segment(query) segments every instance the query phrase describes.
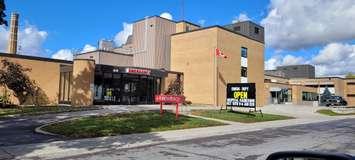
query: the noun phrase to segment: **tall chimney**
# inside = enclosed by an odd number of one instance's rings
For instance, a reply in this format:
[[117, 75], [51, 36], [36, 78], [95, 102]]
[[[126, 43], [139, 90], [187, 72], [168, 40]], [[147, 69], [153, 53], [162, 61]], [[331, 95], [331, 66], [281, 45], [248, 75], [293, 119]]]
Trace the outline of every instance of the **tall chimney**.
[[9, 39], [8, 48], [8, 53], [12, 54], [16, 54], [17, 52], [18, 33], [18, 22], [19, 14], [17, 13], [12, 13], [11, 16]]

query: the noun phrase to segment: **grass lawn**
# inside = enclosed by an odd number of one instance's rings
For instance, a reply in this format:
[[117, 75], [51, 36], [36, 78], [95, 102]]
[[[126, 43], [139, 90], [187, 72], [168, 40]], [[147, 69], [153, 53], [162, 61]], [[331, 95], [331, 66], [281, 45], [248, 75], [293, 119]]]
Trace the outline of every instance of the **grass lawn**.
[[192, 128], [205, 127], [211, 126], [226, 125], [222, 123], [214, 121], [197, 118], [190, 117], [181, 115], [177, 121], [175, 118], [175, 114], [167, 112], [165, 112], [162, 118], [159, 112], [151, 111], [144, 111], [146, 112], [124, 113], [112, 115], [86, 117], [69, 121], [63, 122], [58, 123], [43, 127], [42, 129], [48, 132], [54, 133], [74, 138], [86, 138], [95, 137], [116, 135], [121, 134], [126, 134], [139, 133], [160, 131], [173, 130]]
[[321, 110], [317, 110], [316, 112], [324, 115], [333, 116], [338, 116], [351, 115], [355, 115], [355, 113], [343, 113], [345, 114], [333, 112], [332, 110], [324, 109], [319, 109]]
[[66, 107], [60, 106], [62, 107], [56, 106], [41, 106], [33, 107], [27, 106], [29, 107], [25, 107], [19, 108], [20, 107], [12, 108], [0, 108], [0, 117], [7, 117], [7, 116], [19, 114], [20, 115], [35, 115], [51, 113], [56, 113], [69, 112], [86, 110], [95, 109], [97, 108], [89, 107]]
[[250, 123], [267, 121], [282, 120], [294, 118], [292, 117], [278, 115], [268, 114], [263, 113], [263, 118], [260, 113], [248, 113], [232, 111], [222, 110], [221, 112], [218, 110], [193, 110], [192, 113], [194, 115], [212, 118], [230, 121], [246, 123]]

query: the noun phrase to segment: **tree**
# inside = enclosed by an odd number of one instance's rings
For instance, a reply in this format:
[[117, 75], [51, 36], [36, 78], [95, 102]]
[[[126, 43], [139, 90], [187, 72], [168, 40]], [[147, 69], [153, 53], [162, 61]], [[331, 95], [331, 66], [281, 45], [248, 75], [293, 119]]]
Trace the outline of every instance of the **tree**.
[[355, 74], [351, 73], [348, 73], [346, 76], [346, 78], [355, 78]]
[[7, 15], [3, 12], [7, 9], [6, 8], [4, 0], [0, 0], [0, 25], [3, 25], [7, 26], [8, 25], [6, 20], [4, 19], [6, 16]]
[[43, 103], [47, 103], [48, 98], [45, 96], [43, 91], [39, 88], [35, 82], [36, 81], [32, 81], [26, 73], [31, 71], [31, 69], [22, 67], [22, 66], [16, 63], [6, 60], [8, 59], [3, 59], [2, 61], [1, 59], [0, 80], [0, 85], [4, 86], [13, 91], [14, 96], [18, 99], [20, 104], [32, 104], [39, 105]]
[[324, 103], [326, 99], [328, 99], [332, 97], [332, 94], [329, 90], [327, 86], [324, 90], [324, 91], [321, 97], [320, 98], [320, 102], [323, 103]]
[[168, 87], [168, 89], [165, 93], [165, 94], [174, 95], [182, 95], [182, 84], [179, 76], [178, 78], [177, 78], [173, 81], [171, 81]]

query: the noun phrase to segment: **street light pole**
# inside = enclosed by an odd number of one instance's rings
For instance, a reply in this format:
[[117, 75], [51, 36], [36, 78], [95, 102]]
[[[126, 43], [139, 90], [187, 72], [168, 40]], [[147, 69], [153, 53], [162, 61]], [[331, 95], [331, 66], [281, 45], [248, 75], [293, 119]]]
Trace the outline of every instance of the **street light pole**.
[[318, 106], [320, 106], [321, 101], [320, 98], [321, 100], [320, 91], [321, 93], [320, 86], [320, 82], [318, 80]]

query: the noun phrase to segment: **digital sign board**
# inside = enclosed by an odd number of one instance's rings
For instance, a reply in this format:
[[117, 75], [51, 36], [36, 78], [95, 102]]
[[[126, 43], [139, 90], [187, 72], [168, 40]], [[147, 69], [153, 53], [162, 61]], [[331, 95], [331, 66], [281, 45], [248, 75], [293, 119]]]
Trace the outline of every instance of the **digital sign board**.
[[227, 86], [227, 91], [226, 104], [227, 106], [236, 107], [242, 107], [255, 108], [256, 106], [256, 92], [255, 83], [228, 83]]

